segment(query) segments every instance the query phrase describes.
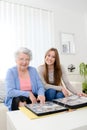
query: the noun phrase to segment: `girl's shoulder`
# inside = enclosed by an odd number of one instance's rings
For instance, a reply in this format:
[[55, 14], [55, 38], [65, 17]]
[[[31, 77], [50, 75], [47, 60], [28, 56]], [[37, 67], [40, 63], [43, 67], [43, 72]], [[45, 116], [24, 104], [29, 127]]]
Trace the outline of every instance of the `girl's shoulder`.
[[38, 71], [44, 71], [45, 69], [45, 65], [44, 64], [39, 66], [38, 67]]
[[61, 67], [62, 73], [66, 73], [67, 70], [66, 69], [64, 66], [64, 65], [61, 64]]
[[45, 67], [44, 63], [43, 65], [38, 66], [38, 68], [44, 68]]

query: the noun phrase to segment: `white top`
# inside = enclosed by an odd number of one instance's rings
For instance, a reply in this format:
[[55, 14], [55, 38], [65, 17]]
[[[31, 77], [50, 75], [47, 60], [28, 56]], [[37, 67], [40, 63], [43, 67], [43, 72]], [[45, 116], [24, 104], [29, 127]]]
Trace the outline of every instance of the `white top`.
[[[41, 79], [44, 85], [45, 89], [54, 88], [52, 89], [59, 90], [59, 92], [62, 88], [62, 86], [52, 85], [47, 83], [44, 78], [43, 73], [44, 75], [44, 68], [45, 70], [44, 65], [40, 65], [38, 68], [38, 72]], [[61, 79], [64, 85], [71, 93], [76, 94], [77, 92], [77, 90], [73, 87], [69, 81], [64, 67], [61, 65], [62, 75], [62, 79]], [[53, 74], [51, 73], [49, 73], [49, 77], [50, 79], [49, 79], [51, 83], [51, 79], [53, 81], [53, 77], [52, 79]]]

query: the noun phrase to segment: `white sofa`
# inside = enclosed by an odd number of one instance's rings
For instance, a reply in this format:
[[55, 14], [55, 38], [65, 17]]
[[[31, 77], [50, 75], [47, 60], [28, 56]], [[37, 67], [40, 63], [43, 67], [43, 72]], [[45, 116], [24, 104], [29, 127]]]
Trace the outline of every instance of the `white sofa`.
[[0, 130], [7, 130], [6, 123], [7, 125], [6, 115], [7, 110], [8, 111], [7, 107], [3, 104], [5, 103], [0, 103]]
[[82, 92], [82, 82], [80, 82], [70, 81], [70, 82], [74, 88], [80, 92]]
[[7, 127], [6, 123], [7, 125], [6, 118], [6, 113], [8, 110], [8, 108], [4, 105], [5, 91], [5, 85], [4, 81], [0, 81], [0, 130], [7, 130], [6, 125]]

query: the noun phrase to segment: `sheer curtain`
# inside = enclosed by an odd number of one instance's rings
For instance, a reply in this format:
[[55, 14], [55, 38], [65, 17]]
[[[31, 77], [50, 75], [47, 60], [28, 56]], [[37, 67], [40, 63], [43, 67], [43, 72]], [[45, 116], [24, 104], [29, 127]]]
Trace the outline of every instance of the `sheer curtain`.
[[54, 46], [54, 27], [53, 16], [53, 12], [51, 11], [38, 8], [36, 8], [24, 5], [11, 3], [3, 1], [0, 1], [0, 46], [0, 61], [1, 59], [0, 66], [0, 78], [4, 78], [6, 73], [7, 69], [12, 66], [15, 65], [14, 52], [20, 47], [26, 47], [32, 50], [33, 56], [33, 60], [31, 61], [31, 65], [36, 67], [44, 62], [44, 55], [47, 49]]

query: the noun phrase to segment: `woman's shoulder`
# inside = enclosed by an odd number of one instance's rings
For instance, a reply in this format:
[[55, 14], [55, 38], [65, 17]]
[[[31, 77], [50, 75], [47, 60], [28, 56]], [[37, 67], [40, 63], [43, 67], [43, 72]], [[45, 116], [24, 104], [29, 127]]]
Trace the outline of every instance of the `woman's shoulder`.
[[36, 67], [33, 66], [29, 66], [28, 69], [28, 71], [32, 73], [36, 73], [37, 71]]
[[35, 70], [37, 69], [33, 66], [28, 66], [28, 70]]
[[15, 67], [8, 68], [8, 71], [17, 71], [17, 66], [13, 66]]
[[60, 65], [61, 67], [62, 70], [64, 67], [64, 65], [63, 64]]
[[61, 65], [61, 69], [64, 74], [66, 71], [66, 69], [64, 65], [62, 63]]
[[7, 76], [12, 75], [17, 76], [18, 75], [17, 68], [15, 65], [14, 67], [8, 68], [7, 72]]
[[44, 64], [39, 66], [38, 67], [38, 68], [42, 68], [42, 69], [46, 66]]

